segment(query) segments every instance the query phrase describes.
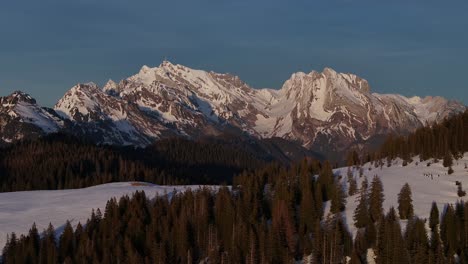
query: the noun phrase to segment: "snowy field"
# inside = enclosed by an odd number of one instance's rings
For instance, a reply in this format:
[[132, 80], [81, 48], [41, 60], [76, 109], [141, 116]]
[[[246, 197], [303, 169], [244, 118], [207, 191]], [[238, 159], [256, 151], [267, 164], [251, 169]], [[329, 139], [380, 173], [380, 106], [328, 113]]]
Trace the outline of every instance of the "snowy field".
[[108, 200], [114, 197], [118, 198], [125, 195], [130, 195], [136, 191], [144, 190], [148, 197], [153, 197], [156, 195], [172, 194], [174, 190], [183, 191], [188, 188], [195, 189], [201, 188], [198, 186], [162, 186], [143, 183], [122, 182], [106, 184], [80, 189], [59, 190], [47, 191], [31, 191], [0, 193], [0, 253], [6, 242], [6, 238], [8, 233], [14, 232], [18, 235], [27, 234], [34, 221], [41, 233], [51, 222], [59, 233], [68, 219], [74, 227], [80, 222], [85, 223], [91, 213], [92, 209], [100, 208], [103, 213]]
[[[397, 197], [402, 187], [406, 182], [410, 185], [412, 192], [413, 204], [415, 215], [421, 218], [429, 218], [431, 206], [434, 200], [437, 204], [441, 214], [446, 203], [454, 204], [460, 199], [464, 199], [468, 202], [468, 196], [459, 198], [457, 194], [457, 187], [455, 183], [457, 181], [461, 182], [464, 190], [468, 190], [468, 169], [465, 169], [465, 164], [468, 164], [468, 153], [465, 153], [464, 157], [458, 160], [454, 160], [454, 174], [447, 175], [448, 168], [444, 168], [441, 160], [437, 163], [432, 163], [427, 167], [428, 160], [415, 165], [419, 158], [413, 158], [413, 162], [403, 168], [401, 160], [395, 160], [391, 167], [387, 167], [386, 162], [382, 168], [376, 168], [372, 165], [368, 164], [364, 164], [364, 174], [367, 178], [370, 186], [374, 175], [379, 176], [383, 184], [385, 199], [383, 206], [386, 213], [392, 205], [398, 214], [398, 206]], [[355, 235], [356, 229], [354, 226], [353, 215], [359, 199], [358, 194], [347, 198], [346, 211], [345, 217], [351, 232]], [[341, 168], [334, 171], [336, 175], [342, 175], [343, 181], [347, 183], [347, 172], [348, 168]], [[355, 170], [354, 174], [357, 180], [359, 189], [362, 180], [365, 178], [359, 178], [359, 171]], [[407, 221], [402, 221], [403, 229]]]
[[[108, 200], [113, 197], [117, 198], [125, 195], [129, 195], [138, 190], [144, 190], [149, 198], [156, 195], [171, 194], [174, 190], [183, 191], [189, 188], [196, 189], [200, 186], [164, 186], [145, 184], [138, 186], [130, 182], [105, 184], [82, 189], [47, 191], [35, 191], [0, 193], [0, 249], [5, 245], [7, 233], [14, 232], [18, 235], [27, 233], [34, 221], [41, 232], [51, 222], [59, 232], [68, 219], [75, 227], [78, 222], [85, 223], [92, 211], [90, 210], [100, 208], [102, 212]], [[420, 162], [416, 166], [417, 157], [409, 166], [403, 167], [400, 160], [394, 161], [391, 167], [375, 168], [373, 165], [368, 164], [364, 166], [364, 177], [367, 177], [370, 186], [373, 176], [378, 175], [383, 182], [385, 198], [384, 207], [386, 211], [392, 206], [398, 208], [397, 196], [402, 186], [407, 182], [411, 187], [415, 214], [422, 218], [428, 218], [432, 201], [436, 201], [441, 213], [446, 203], [455, 203], [458, 199], [456, 181], [460, 181], [464, 189], [468, 190], [468, 169], [465, 169], [465, 163], [468, 163], [468, 152], [464, 158], [454, 162], [454, 174], [447, 176], [447, 168], [442, 167], [442, 161], [427, 166], [427, 162]], [[347, 198], [345, 218], [354, 236], [356, 230], [353, 223], [353, 214], [357, 204], [357, 195]], [[343, 176], [343, 182], [347, 182], [347, 168], [335, 169], [335, 174]], [[359, 178], [359, 171], [355, 170], [355, 176], [358, 181], [358, 188], [363, 178]]]

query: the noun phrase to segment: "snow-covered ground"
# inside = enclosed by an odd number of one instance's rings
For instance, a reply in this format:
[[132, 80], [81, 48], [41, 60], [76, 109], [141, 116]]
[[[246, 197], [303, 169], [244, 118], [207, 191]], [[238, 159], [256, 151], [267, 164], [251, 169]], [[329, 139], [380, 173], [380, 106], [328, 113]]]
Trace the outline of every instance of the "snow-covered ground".
[[[397, 197], [402, 187], [406, 182], [410, 185], [412, 192], [413, 204], [415, 215], [421, 218], [429, 218], [431, 206], [434, 200], [437, 204], [441, 214], [446, 203], [456, 204], [457, 200], [464, 199], [468, 201], [468, 196], [459, 198], [457, 194], [457, 188], [456, 181], [461, 182], [464, 190], [468, 190], [468, 169], [465, 168], [465, 163], [468, 167], [468, 153], [465, 153], [464, 157], [458, 160], [454, 160], [454, 173], [450, 175], [447, 174], [448, 168], [444, 168], [441, 160], [437, 163], [431, 163], [430, 167], [426, 165], [429, 161], [420, 162], [418, 157], [413, 158], [413, 162], [405, 167], [402, 166], [402, 161], [398, 159], [394, 161], [391, 167], [387, 167], [386, 162], [382, 168], [376, 168], [372, 165], [368, 164], [363, 165], [364, 174], [367, 178], [370, 186], [374, 175], [379, 176], [383, 184], [385, 199], [383, 206], [386, 213], [392, 205], [397, 211], [398, 204]], [[345, 217], [351, 232], [355, 235], [356, 231], [354, 224], [353, 217], [354, 211], [358, 203], [358, 194], [347, 198]], [[347, 168], [335, 169], [335, 174], [343, 175], [343, 182], [347, 182]], [[364, 178], [359, 178], [359, 171], [355, 169], [355, 174], [359, 189], [361, 183]], [[402, 221], [403, 229], [407, 221]]]
[[130, 195], [136, 191], [144, 190], [148, 197], [153, 197], [157, 195], [171, 194], [175, 191], [183, 191], [190, 187], [192, 190], [200, 188], [200, 186], [162, 186], [143, 183], [123, 182], [106, 184], [80, 189], [59, 190], [47, 191], [31, 191], [0, 193], [0, 253], [6, 242], [6, 238], [8, 233], [14, 232], [18, 235], [27, 234], [34, 221], [41, 233], [51, 222], [58, 231], [62, 228], [68, 219], [74, 227], [80, 222], [85, 223], [91, 213], [92, 209], [100, 208], [103, 213], [107, 201], [113, 197], [119, 198], [125, 195]]
[[[105, 184], [82, 189], [77, 189], [50, 191], [35, 191], [0, 193], [0, 249], [5, 245], [7, 233], [14, 232], [18, 235], [27, 233], [34, 221], [41, 232], [50, 222], [59, 230], [69, 219], [74, 226], [79, 222], [84, 223], [90, 215], [92, 209], [100, 208], [102, 212], [107, 202], [112, 196], [117, 198], [125, 195], [129, 195], [138, 190], [144, 190], [149, 198], [156, 195], [171, 194], [174, 190], [183, 191], [189, 188], [196, 189], [200, 186], [163, 186], [147, 184], [137, 185], [130, 182]], [[436, 201], [439, 206], [439, 211], [443, 212], [443, 206], [447, 203], [455, 203], [458, 199], [456, 181], [460, 181], [464, 189], [468, 188], [468, 169], [465, 169], [465, 162], [468, 166], [468, 152], [463, 158], [454, 162], [454, 174], [447, 176], [447, 168], [442, 167], [442, 161], [427, 166], [428, 161], [415, 163], [420, 159], [414, 158], [412, 163], [403, 168], [401, 160], [394, 161], [391, 167], [384, 166], [377, 168], [369, 164], [364, 165], [364, 176], [360, 178], [358, 169], [354, 172], [359, 184], [366, 176], [370, 184], [374, 175], [378, 175], [383, 182], [385, 198], [384, 207], [386, 211], [392, 206], [398, 208], [397, 196], [402, 186], [407, 182], [411, 186], [414, 210], [416, 215], [422, 218], [428, 218], [432, 201]], [[357, 195], [347, 198], [345, 217], [354, 237], [356, 230], [353, 223], [353, 214], [357, 204]], [[342, 175], [344, 183], [347, 178], [347, 167], [334, 170], [336, 175]]]

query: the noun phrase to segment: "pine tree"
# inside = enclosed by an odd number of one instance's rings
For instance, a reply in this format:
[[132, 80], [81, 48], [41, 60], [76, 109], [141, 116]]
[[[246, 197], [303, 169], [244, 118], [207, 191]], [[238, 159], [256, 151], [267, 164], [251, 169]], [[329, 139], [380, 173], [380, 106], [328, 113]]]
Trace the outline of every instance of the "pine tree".
[[457, 189], [457, 193], [458, 197], [464, 197], [466, 195], [466, 191], [463, 190], [462, 184], [461, 181], [458, 185]]
[[441, 239], [443, 243], [443, 247], [447, 256], [451, 256], [455, 253], [457, 246], [458, 241], [457, 240], [458, 234], [457, 229], [454, 209], [453, 209], [452, 205], [448, 205], [444, 215], [443, 214], [442, 220], [440, 226], [440, 233]]
[[334, 190], [333, 181], [334, 183], [333, 177], [333, 173], [331, 165], [328, 161], [326, 161], [320, 173], [318, 178], [318, 182], [322, 188], [323, 201], [327, 201], [331, 199], [333, 195]]
[[453, 161], [452, 154], [448, 151], [446, 151], [443, 161], [443, 166], [446, 167], [451, 167], [453, 165]]
[[345, 194], [341, 185], [339, 182], [335, 183], [334, 193], [332, 197], [330, 212], [335, 214], [341, 212], [345, 210], [346, 201], [345, 196]]
[[352, 172], [350, 173], [348, 173], [348, 195], [351, 196], [355, 195], [357, 191], [357, 183]]
[[368, 225], [370, 221], [369, 216], [368, 204], [367, 193], [366, 191], [362, 192], [361, 191], [359, 202], [354, 212], [353, 219], [354, 219], [354, 223], [357, 228], [362, 228]]
[[428, 263], [429, 242], [425, 227], [425, 224], [423, 220], [417, 218], [413, 218], [408, 221], [405, 233], [405, 241], [411, 258], [413, 263]]
[[61, 262], [65, 260], [67, 256], [68, 257], [72, 257], [73, 255], [75, 245], [73, 228], [72, 227], [69, 221], [67, 221], [63, 232], [60, 237], [59, 242], [59, 258]]
[[412, 202], [412, 194], [411, 189], [408, 183], [405, 183], [400, 192], [398, 195], [398, 208], [399, 214], [401, 219], [407, 219], [413, 217], [414, 212]]
[[374, 176], [373, 180], [371, 184], [370, 192], [369, 197], [369, 211], [370, 219], [374, 222], [379, 221], [383, 216], [383, 200], [384, 202], [383, 186], [378, 176]]
[[439, 211], [436, 203], [435, 200], [432, 204], [430, 213], [429, 226], [433, 233], [437, 227], [439, 223]]
[[58, 261], [58, 257], [56, 244], [55, 235], [55, 230], [51, 223], [50, 223], [47, 229], [48, 230], [45, 230], [43, 239], [41, 241], [40, 251], [39, 258], [39, 263], [55, 263]]
[[405, 241], [402, 236], [401, 232], [401, 228], [394, 209], [392, 206], [387, 214], [383, 220], [379, 223], [378, 242], [377, 251], [378, 249], [377, 259], [377, 263], [394, 263], [409, 264], [410, 262], [408, 251], [407, 252]]

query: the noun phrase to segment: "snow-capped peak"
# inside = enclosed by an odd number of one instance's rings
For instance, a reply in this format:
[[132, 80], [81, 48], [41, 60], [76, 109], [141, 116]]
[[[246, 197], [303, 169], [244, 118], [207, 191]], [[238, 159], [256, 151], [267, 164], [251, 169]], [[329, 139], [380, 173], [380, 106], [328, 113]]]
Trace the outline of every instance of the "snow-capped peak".
[[2, 105], [7, 104], [15, 104], [19, 102], [26, 102], [32, 104], [36, 104], [36, 100], [33, 98], [28, 94], [21, 91], [14, 91], [13, 93], [8, 96], [4, 97], [1, 97], [1, 103]]
[[103, 91], [107, 93], [112, 95], [116, 95], [120, 92], [118, 88], [118, 84], [111, 79], [109, 79], [102, 89], [103, 89]]
[[48, 133], [57, 132], [63, 125], [62, 121], [53, 110], [40, 107], [30, 95], [20, 91], [14, 91], [11, 95], [4, 97], [0, 97], [0, 141], [9, 142], [25, 138], [31, 138]]
[[208, 134], [216, 135], [228, 128], [265, 138], [280, 137], [296, 141], [310, 148], [314, 147], [327, 146], [323, 151], [331, 149], [342, 150], [357, 142], [361, 143], [375, 137], [384, 136], [390, 132], [403, 132], [410, 131], [428, 122], [434, 122], [466, 109], [462, 104], [437, 97], [409, 98], [398, 95], [385, 95], [370, 93], [368, 81], [356, 75], [348, 73], [340, 73], [330, 68], [324, 68], [322, 72], [313, 71], [293, 73], [280, 90], [262, 89], [253, 89], [238, 77], [234, 75], [194, 69], [164, 60], [158, 67], [142, 66], [139, 72], [117, 83], [110, 79], [101, 90], [95, 83], [78, 84], [69, 90], [58, 102], [55, 107], [56, 112], [79, 128], [77, 132], [96, 137], [98, 143], [133, 144], [143, 145], [168, 135], [183, 135], [189, 137], [196, 137]]

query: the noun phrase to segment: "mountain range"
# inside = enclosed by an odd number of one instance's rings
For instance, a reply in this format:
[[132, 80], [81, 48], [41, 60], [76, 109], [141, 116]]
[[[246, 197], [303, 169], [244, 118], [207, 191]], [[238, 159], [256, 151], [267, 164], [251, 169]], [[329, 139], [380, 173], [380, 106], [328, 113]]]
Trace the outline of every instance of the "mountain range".
[[237, 76], [193, 69], [164, 60], [158, 67], [152, 68], [145, 66], [136, 74], [118, 82], [110, 80], [101, 88], [93, 83], [78, 84], [71, 88], [56, 104], [53, 109], [39, 106], [30, 95], [18, 91], [6, 97], [0, 97], [0, 139], [3, 144], [62, 131], [86, 138], [100, 144], [146, 146], [160, 139], [172, 137], [200, 138], [221, 136], [227, 133], [257, 139], [281, 138], [299, 145], [304, 148], [329, 155], [339, 153], [353, 147], [364, 147], [380, 141], [390, 133], [408, 133], [424, 125], [440, 121], [449, 116], [466, 110], [466, 105], [440, 97], [406, 97], [401, 95], [372, 93], [368, 81], [353, 74], [339, 73], [328, 67], [321, 72], [313, 71], [309, 73], [299, 72], [293, 74], [279, 90], [252, 88]]

